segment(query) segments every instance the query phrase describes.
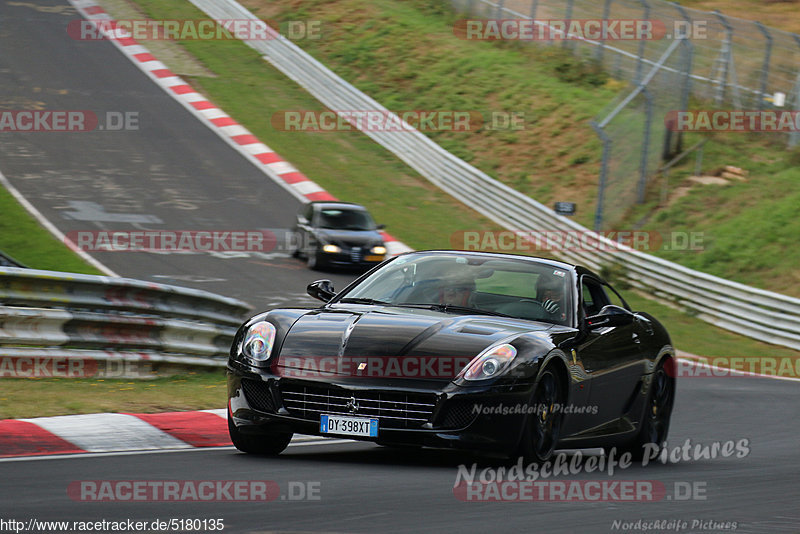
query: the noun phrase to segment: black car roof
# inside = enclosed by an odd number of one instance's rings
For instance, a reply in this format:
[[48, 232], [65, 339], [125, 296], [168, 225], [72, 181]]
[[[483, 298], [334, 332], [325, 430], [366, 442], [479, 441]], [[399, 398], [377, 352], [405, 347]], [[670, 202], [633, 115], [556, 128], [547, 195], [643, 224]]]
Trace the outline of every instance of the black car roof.
[[340, 201], [326, 201], [314, 201], [310, 203], [315, 206], [335, 208], [343, 208], [358, 209], [366, 211], [368, 210], [362, 205], [350, 202]]

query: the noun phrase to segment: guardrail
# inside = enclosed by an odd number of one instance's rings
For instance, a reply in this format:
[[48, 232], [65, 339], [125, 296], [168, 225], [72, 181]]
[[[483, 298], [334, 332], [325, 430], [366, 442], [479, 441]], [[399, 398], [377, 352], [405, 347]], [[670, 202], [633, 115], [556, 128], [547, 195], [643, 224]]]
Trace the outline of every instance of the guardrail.
[[204, 291], [122, 278], [64, 273], [8, 267], [0, 269], [0, 376], [44, 376], [149, 377], [157, 370], [191, 367], [224, 367], [227, 354], [237, 327], [251, 307], [244, 302]]
[[[508, 229], [522, 233], [547, 230], [575, 231], [594, 236], [609, 249], [594, 252], [573, 250], [560, 253], [566, 259], [599, 270], [605, 265], [618, 265], [624, 269], [631, 284], [692, 312], [705, 321], [756, 339], [800, 350], [800, 299], [758, 289], [693, 270], [617, 244], [566, 218], [558, 215], [540, 203], [491, 178], [483, 172], [454, 156], [416, 130], [387, 132], [363, 130], [365, 134], [393, 153], [431, 182], [476, 211]], [[245, 41], [269, 62], [332, 110], [388, 110], [341, 78], [289, 40], [279, 36], [264, 23], [263, 30], [275, 38]], [[191, 0], [193, 4], [216, 20], [247, 19], [260, 20], [234, 0]]]

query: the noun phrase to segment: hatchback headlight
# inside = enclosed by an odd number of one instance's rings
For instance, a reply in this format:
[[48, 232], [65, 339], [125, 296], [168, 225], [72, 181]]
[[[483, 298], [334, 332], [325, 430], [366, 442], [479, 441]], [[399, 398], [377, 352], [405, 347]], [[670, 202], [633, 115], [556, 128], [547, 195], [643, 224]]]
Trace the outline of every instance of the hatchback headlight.
[[341, 248], [339, 246], [331, 244], [327, 244], [322, 247], [323, 251], [327, 253], [337, 253], [341, 252]]
[[370, 253], [378, 255], [382, 255], [386, 254], [387, 250], [386, 247], [382, 246], [383, 245], [379, 245], [371, 248]]
[[242, 348], [243, 355], [257, 361], [265, 361], [270, 357], [272, 349], [274, 345], [276, 334], [276, 329], [271, 323], [264, 321], [259, 321], [248, 328]]
[[495, 377], [503, 372], [517, 354], [517, 349], [509, 344], [503, 344], [497, 346], [489, 347], [471, 361], [461, 372], [459, 376], [469, 381], [482, 380]]

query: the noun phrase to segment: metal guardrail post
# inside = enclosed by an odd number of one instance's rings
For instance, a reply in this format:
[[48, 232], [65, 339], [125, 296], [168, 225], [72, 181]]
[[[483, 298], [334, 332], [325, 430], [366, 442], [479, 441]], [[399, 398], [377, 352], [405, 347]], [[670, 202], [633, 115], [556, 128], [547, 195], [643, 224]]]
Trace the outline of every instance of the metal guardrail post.
[[535, 21], [537, 16], [538, 6], [539, 0], [532, 0], [531, 8], [530, 13], [530, 18]]
[[598, 232], [602, 231], [604, 203], [605, 190], [607, 182], [608, 172], [608, 162], [612, 141], [603, 128], [596, 122], [592, 120], [591, 125], [600, 138], [603, 144], [603, 149], [600, 173], [598, 187], [598, 195], [594, 223], [594, 230]]
[[759, 111], [763, 110], [764, 102], [768, 81], [773, 40], [772, 36], [766, 27], [758, 21], [753, 22], [765, 38], [765, 50], [760, 81], [760, 87], [758, 107]]

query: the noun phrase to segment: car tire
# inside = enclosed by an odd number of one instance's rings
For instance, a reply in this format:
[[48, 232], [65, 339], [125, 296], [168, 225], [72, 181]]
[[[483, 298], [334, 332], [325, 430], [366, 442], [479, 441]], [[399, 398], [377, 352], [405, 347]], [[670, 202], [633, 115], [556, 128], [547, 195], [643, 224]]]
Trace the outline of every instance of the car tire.
[[[655, 452], [654, 458], [657, 458], [661, 450], [661, 446], [667, 439], [675, 394], [675, 380], [667, 372], [665, 364], [661, 362], [651, 378], [645, 406], [645, 411], [641, 425], [636, 437], [618, 449], [620, 455], [626, 452], [630, 452], [634, 461], [641, 461], [644, 457], [646, 451]], [[652, 448], [651, 444], [655, 445], [656, 449]]]
[[541, 371], [534, 384], [530, 405], [534, 407], [533, 413], [526, 414], [521, 441], [516, 456], [521, 456], [527, 462], [543, 463], [551, 459], [559, 441], [564, 409], [554, 409], [555, 405], [563, 408], [566, 398], [566, 392], [563, 384], [553, 366], [548, 366]]
[[228, 414], [228, 427], [230, 438], [234, 446], [239, 450], [246, 453], [268, 455], [278, 455], [287, 447], [292, 438], [293, 433], [249, 434], [244, 434], [239, 431], [232, 419], [230, 414]]
[[319, 251], [315, 250], [309, 252], [307, 258], [307, 267], [312, 270], [319, 270], [321, 263], [319, 256]]

